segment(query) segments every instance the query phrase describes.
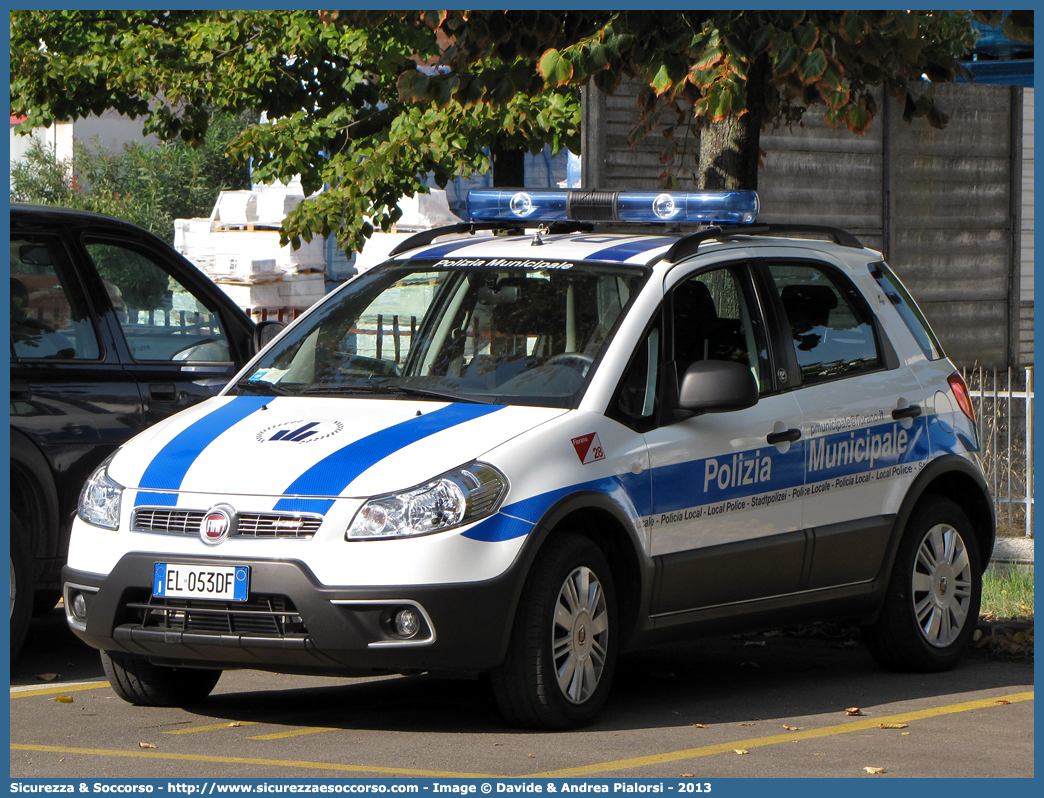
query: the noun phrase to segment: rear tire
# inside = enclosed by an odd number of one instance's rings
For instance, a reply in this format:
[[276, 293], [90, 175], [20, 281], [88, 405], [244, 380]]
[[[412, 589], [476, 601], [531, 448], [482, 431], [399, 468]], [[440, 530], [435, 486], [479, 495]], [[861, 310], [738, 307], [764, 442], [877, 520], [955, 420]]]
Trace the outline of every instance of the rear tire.
[[967, 648], [976, 628], [981, 600], [982, 570], [977, 542], [970, 522], [960, 507], [950, 500], [939, 496], [928, 496], [916, 509], [908, 522], [898, 549], [884, 604], [876, 624], [864, 629], [864, 638], [873, 657], [886, 669], [911, 672], [938, 672], [952, 667]]
[[587, 538], [564, 532], [550, 539], [538, 556], [522, 594], [506, 658], [491, 674], [494, 694], [505, 719], [515, 726], [548, 729], [568, 729], [590, 724], [604, 703], [609, 691], [617, 655], [619, 632], [614, 588], [610, 568], [600, 550]]
[[34, 568], [28, 536], [17, 516], [12, 512], [10, 518], [10, 634], [11, 660], [15, 660], [18, 656], [27, 634], [34, 604]]
[[131, 704], [158, 707], [181, 707], [199, 703], [208, 696], [221, 676], [222, 671], [218, 670], [167, 667], [154, 665], [146, 659], [120, 653], [101, 651], [101, 658], [104, 670], [112, 688], [119, 697]]

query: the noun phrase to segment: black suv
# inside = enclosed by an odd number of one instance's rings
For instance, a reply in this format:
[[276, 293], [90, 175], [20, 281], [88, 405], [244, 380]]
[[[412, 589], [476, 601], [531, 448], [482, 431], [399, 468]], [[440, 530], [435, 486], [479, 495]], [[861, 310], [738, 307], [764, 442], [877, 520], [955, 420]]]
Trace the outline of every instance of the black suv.
[[214, 283], [164, 242], [136, 226], [102, 215], [58, 208], [14, 204], [10, 212], [10, 328], [11, 504], [10, 508], [11, 654], [17, 656], [33, 612], [52, 609], [60, 596], [60, 574], [66, 558], [71, 523], [85, 478], [117, 447], [148, 426], [216, 393], [255, 350], [253, 322]]

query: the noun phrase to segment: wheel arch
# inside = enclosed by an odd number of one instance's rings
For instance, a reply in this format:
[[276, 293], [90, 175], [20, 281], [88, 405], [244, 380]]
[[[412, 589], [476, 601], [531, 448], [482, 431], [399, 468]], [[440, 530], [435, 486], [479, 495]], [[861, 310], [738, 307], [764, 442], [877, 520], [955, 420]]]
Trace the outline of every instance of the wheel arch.
[[922, 469], [904, 499], [896, 516], [886, 558], [874, 589], [874, 606], [879, 609], [884, 599], [901, 539], [910, 518], [925, 496], [941, 496], [954, 502], [967, 516], [972, 525], [983, 570], [988, 564], [995, 541], [995, 518], [993, 501], [982, 473], [975, 465], [959, 455], [946, 455], [930, 462]]
[[60, 525], [57, 490], [50, 465], [33, 441], [13, 427], [10, 432], [10, 464], [11, 509], [32, 536], [31, 551], [35, 560], [52, 558], [58, 555]]
[[640, 624], [640, 619], [647, 615], [652, 589], [654, 570], [653, 562], [646, 554], [633, 520], [621, 506], [609, 496], [595, 491], [579, 491], [561, 499], [545, 512], [531, 534], [532, 545], [528, 549], [523, 585], [528, 580], [533, 563], [538, 553], [550, 537], [561, 532], [569, 532], [586, 537], [598, 546], [610, 567], [616, 592], [622, 644], [624, 648]]

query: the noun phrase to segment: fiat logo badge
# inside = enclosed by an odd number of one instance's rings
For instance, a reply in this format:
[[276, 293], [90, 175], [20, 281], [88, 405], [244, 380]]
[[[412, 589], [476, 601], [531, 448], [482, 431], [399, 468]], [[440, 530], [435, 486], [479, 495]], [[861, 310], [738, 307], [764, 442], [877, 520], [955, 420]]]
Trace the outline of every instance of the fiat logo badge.
[[199, 534], [201, 539], [205, 544], [213, 546], [224, 542], [233, 531], [233, 525], [234, 512], [231, 507], [218, 505], [212, 508], [205, 514], [202, 520]]

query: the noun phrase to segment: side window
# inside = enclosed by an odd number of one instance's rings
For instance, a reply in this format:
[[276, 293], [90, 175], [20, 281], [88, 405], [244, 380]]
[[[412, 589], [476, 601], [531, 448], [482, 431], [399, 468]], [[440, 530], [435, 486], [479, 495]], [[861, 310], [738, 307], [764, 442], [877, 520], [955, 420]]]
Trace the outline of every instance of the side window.
[[869, 311], [853, 286], [839, 273], [805, 263], [770, 263], [768, 267], [785, 311], [804, 385], [877, 369], [882, 366]]
[[658, 393], [659, 371], [662, 360], [661, 344], [662, 340], [662, 324], [659, 317], [640, 342], [622, 379], [608, 413], [610, 417], [640, 432], [652, 428], [658, 408]]
[[51, 235], [13, 235], [10, 244], [11, 260], [10, 275], [11, 349], [13, 357], [28, 359], [54, 359], [97, 360], [100, 356], [100, 349], [85, 298], [60, 241]]
[[749, 367], [761, 391], [771, 386], [766, 339], [759, 314], [752, 311], [738, 274], [733, 268], [720, 268], [697, 274], [678, 285], [672, 293], [674, 358], [680, 381], [685, 371], [692, 363], [702, 360], [726, 360]]
[[938, 360], [944, 356], [941, 346], [920, 310], [905, 288], [888, 266], [882, 261], [868, 266], [872, 275], [896, 309], [927, 358], [931, 360]]
[[99, 272], [114, 306], [124, 335], [133, 358], [138, 361], [160, 361], [228, 363], [232, 360], [227, 339], [218, 314], [205, 305], [162, 267], [149, 257], [123, 243], [93, 239], [86, 242], [87, 249]]

